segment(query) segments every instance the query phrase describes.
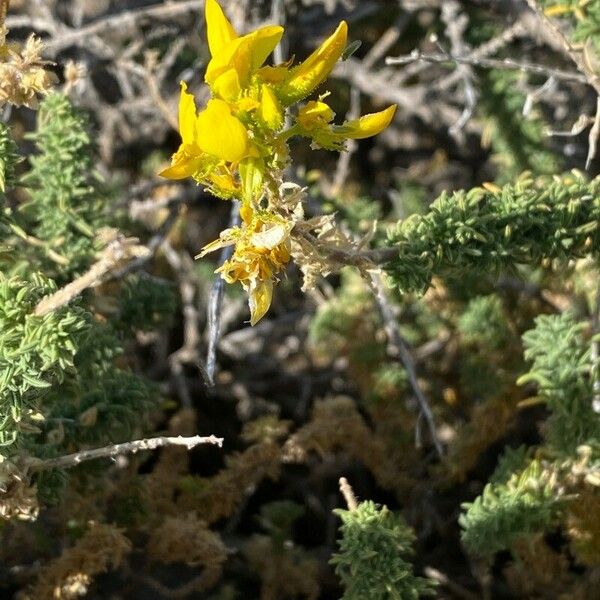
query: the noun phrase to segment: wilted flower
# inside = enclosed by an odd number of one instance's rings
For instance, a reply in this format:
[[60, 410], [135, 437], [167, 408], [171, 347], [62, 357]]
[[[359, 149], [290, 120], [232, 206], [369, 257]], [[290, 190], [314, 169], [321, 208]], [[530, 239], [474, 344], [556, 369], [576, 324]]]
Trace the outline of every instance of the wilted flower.
[[201, 257], [220, 248], [235, 244], [233, 255], [217, 270], [228, 283], [240, 282], [248, 294], [252, 325], [259, 321], [271, 306], [274, 277], [286, 266], [290, 259], [290, 233], [294, 223], [279, 216], [263, 211], [258, 212], [244, 211], [242, 215], [244, 220], [242, 226], [228, 229], [222, 232], [219, 239], [205, 246], [199, 256]]

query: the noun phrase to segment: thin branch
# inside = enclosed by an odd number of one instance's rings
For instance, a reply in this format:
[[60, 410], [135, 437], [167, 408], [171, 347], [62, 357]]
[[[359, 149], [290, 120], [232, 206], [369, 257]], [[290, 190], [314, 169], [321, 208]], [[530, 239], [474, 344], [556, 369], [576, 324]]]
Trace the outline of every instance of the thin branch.
[[585, 58], [584, 54], [576, 49], [567, 37], [553, 21], [553, 20], [546, 15], [543, 9], [536, 0], [526, 0], [527, 4], [536, 14], [547, 33], [557, 41], [564, 52], [568, 55], [578, 68], [584, 75], [588, 84], [593, 88], [598, 96], [596, 113], [592, 127], [589, 136], [589, 141], [588, 152], [586, 160], [586, 170], [588, 169], [596, 153], [598, 136], [600, 135], [600, 77], [594, 70]]
[[210, 387], [212, 383], [207, 374], [199, 354], [199, 345], [200, 341], [199, 330], [200, 313], [197, 304], [198, 279], [193, 270], [193, 260], [185, 250], [175, 251], [168, 242], [163, 243], [164, 256], [174, 272], [178, 281], [182, 305], [183, 327], [183, 343], [181, 347], [169, 356], [169, 363], [183, 406], [188, 407], [193, 406], [192, 398], [186, 383], [183, 368], [183, 364], [192, 364], [196, 366], [206, 386]]
[[[509, 44], [515, 39], [524, 36], [526, 32], [521, 22], [517, 21], [509, 27], [501, 32], [499, 35], [480, 45], [467, 55], [470, 58], [479, 58], [489, 56], [494, 54]], [[398, 86], [403, 86], [407, 80], [413, 78], [429, 67], [428, 63], [424, 62], [410, 65], [393, 78], [394, 84]], [[455, 71], [438, 82], [433, 82], [432, 85], [442, 90], [446, 90], [451, 87], [460, 80], [460, 73]]]
[[[349, 173], [351, 164], [352, 158], [358, 147], [357, 140], [348, 140], [345, 152], [341, 152], [338, 159], [334, 177], [330, 188], [329, 195], [336, 197], [340, 193]], [[346, 120], [351, 120], [360, 117], [360, 91], [352, 85], [350, 93], [350, 107], [346, 115]]]
[[[207, 312], [208, 326], [208, 346], [206, 362], [206, 375], [211, 385], [214, 385], [214, 374], [216, 366], [216, 352], [217, 346], [220, 336], [221, 323], [220, 316], [224, 293], [224, 282], [220, 275], [216, 276], [211, 289]], [[240, 207], [239, 202], [233, 201], [231, 209], [229, 227], [233, 227], [239, 223], [239, 211]], [[222, 249], [220, 257], [219, 264], [222, 265], [230, 258], [233, 252], [233, 246], [227, 246]]]
[[421, 61], [436, 64], [454, 63], [487, 68], [510, 70], [520, 70], [543, 75], [557, 79], [582, 83], [588, 83], [586, 76], [580, 73], [550, 67], [526, 61], [520, 61], [509, 58], [501, 59], [496, 59], [478, 56], [473, 53], [460, 56], [442, 53], [424, 53], [415, 48], [410, 54], [396, 57], [386, 57], [386, 65], [403, 65]]
[[[285, 6], [284, 0], [272, 0], [271, 13], [270, 19], [275, 24], [284, 26], [286, 21]], [[275, 48], [273, 54], [274, 64], [280, 64], [284, 62], [284, 52], [283, 43], [281, 40]]]
[[121, 13], [97, 20], [80, 29], [68, 29], [59, 36], [47, 42], [44, 49], [54, 54], [74, 44], [85, 44], [90, 37], [100, 35], [110, 30], [125, 29], [134, 25], [141, 19], [159, 19], [172, 18], [191, 11], [199, 11], [204, 5], [204, 0], [186, 0], [175, 3], [159, 3], [143, 8], [121, 12]]
[[145, 257], [150, 253], [149, 249], [139, 244], [137, 238], [126, 238], [118, 233], [116, 238], [107, 245], [102, 252], [100, 259], [90, 267], [88, 271], [76, 279], [50, 295], [43, 298], [37, 305], [34, 311], [34, 315], [43, 316], [59, 308], [68, 304], [87, 289], [99, 285], [111, 271], [124, 262], [136, 257], [138, 258]]
[[[451, 53], [460, 55], [468, 51], [470, 48], [464, 40], [464, 34], [469, 22], [467, 15], [461, 11], [461, 5], [455, 0], [446, 1], [442, 6], [441, 17], [445, 25], [445, 32], [451, 43]], [[465, 104], [462, 113], [459, 118], [449, 129], [449, 133], [458, 138], [463, 129], [471, 118], [475, 109], [477, 96], [473, 83], [474, 77], [473, 71], [469, 65], [465, 64], [460, 64], [457, 69], [460, 73], [463, 84], [465, 100]], [[444, 48], [441, 49], [446, 52]]]
[[[10, 0], [0, 0], [0, 30], [3, 29], [5, 23], [7, 11], [9, 7], [9, 4]], [[0, 39], [0, 43], [5, 41]]]
[[132, 441], [89, 450], [84, 450], [60, 457], [42, 460], [38, 459], [28, 459], [27, 466], [35, 470], [45, 470], [58, 468], [65, 469], [74, 467], [84, 462], [101, 458], [114, 458], [120, 455], [129, 454], [135, 454], [141, 451], [152, 450], [167, 446], [182, 446], [189, 450], [201, 444], [210, 444], [222, 447], [223, 439], [213, 435], [207, 436], [196, 436], [187, 437], [179, 436], [174, 437], [162, 436]]
[[443, 457], [443, 447], [438, 437], [434, 418], [427, 398], [419, 385], [414, 362], [407, 346], [401, 334], [395, 315], [387, 297], [384, 283], [380, 274], [371, 273], [371, 282], [375, 298], [383, 319], [388, 339], [390, 355], [399, 358], [407, 373], [412, 388], [420, 407], [420, 411], [426, 422], [438, 456]]

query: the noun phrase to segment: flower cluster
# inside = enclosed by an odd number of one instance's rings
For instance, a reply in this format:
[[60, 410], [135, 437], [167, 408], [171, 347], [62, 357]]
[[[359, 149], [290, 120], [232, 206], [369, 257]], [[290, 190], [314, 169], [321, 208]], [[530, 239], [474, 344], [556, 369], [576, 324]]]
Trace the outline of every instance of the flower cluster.
[[290, 259], [290, 238], [294, 224], [294, 216], [280, 199], [279, 190], [283, 170], [289, 162], [288, 141], [293, 135], [310, 138], [314, 147], [343, 151], [345, 140], [363, 138], [375, 135], [387, 127], [395, 113], [396, 106], [338, 125], [333, 124], [335, 113], [325, 101], [327, 93], [294, 111], [290, 109], [309, 96], [327, 77], [345, 50], [347, 41], [347, 25], [344, 21], [304, 62], [294, 66], [291, 61], [272, 66], [264, 64], [281, 39], [284, 31], [281, 26], [266, 26], [242, 36], [237, 34], [216, 0], [206, 0], [205, 7], [208, 43], [211, 56], [204, 78], [211, 91], [211, 98], [203, 110], [198, 111], [193, 96], [182, 81], [179, 108], [179, 128], [182, 141], [169, 166], [160, 174], [169, 179], [192, 178], [220, 198], [241, 200], [242, 225], [222, 233], [220, 239], [204, 248], [201, 256], [225, 245], [235, 245], [232, 258], [218, 270], [227, 282], [241, 282], [249, 295], [252, 324], [256, 323], [270, 307], [274, 279]]

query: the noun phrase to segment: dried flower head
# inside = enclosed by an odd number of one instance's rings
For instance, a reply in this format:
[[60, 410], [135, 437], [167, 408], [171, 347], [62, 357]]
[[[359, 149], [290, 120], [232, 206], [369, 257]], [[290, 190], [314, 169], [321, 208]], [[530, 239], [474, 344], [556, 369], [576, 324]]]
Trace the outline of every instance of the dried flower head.
[[6, 42], [7, 32], [3, 22], [0, 26], [0, 106], [6, 103], [18, 106], [25, 106], [36, 109], [39, 96], [48, 94], [56, 81], [55, 75], [46, 69], [48, 63], [42, 59], [41, 55], [43, 47], [43, 42], [32, 34], [22, 47]]

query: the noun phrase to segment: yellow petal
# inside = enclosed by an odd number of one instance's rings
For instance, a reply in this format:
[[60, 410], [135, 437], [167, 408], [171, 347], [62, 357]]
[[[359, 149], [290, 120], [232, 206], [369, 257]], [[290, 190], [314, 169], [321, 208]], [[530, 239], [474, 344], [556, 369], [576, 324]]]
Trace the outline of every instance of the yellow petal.
[[259, 115], [263, 122], [270, 128], [274, 130], [279, 130], [283, 124], [283, 111], [275, 95], [269, 86], [263, 84], [261, 90], [261, 100], [260, 104]]
[[249, 41], [249, 50], [251, 58], [251, 69], [253, 72], [262, 67], [267, 58], [273, 51], [280, 41], [283, 35], [284, 31], [283, 27], [279, 26], [266, 26], [248, 35]]
[[217, 77], [212, 86], [212, 89], [215, 94], [225, 100], [233, 101], [238, 97], [241, 91], [241, 87], [238, 72], [232, 68], [227, 70], [219, 76]]
[[202, 163], [202, 157], [187, 154], [187, 153], [180, 148], [180, 149], [173, 157], [171, 166], [163, 170], [159, 174], [159, 176], [169, 179], [176, 180], [193, 176], [200, 168]]
[[219, 238], [207, 244], [202, 248], [201, 252], [194, 257], [196, 259], [204, 257], [204, 256], [217, 250], [235, 244], [235, 239], [231, 232], [233, 231], [229, 229], [222, 232]]
[[182, 81], [181, 86], [178, 115], [180, 135], [184, 144], [193, 144], [195, 138], [196, 116], [196, 109], [194, 97], [191, 93], [187, 92], [187, 84]]
[[243, 222], [247, 225], [251, 223], [253, 215], [254, 215], [254, 211], [249, 203], [245, 201], [242, 205], [240, 209], [240, 215]]
[[365, 115], [355, 120], [346, 122], [340, 127], [335, 129], [342, 137], [354, 139], [362, 139], [376, 135], [385, 129], [390, 123], [394, 116], [396, 109], [396, 105], [392, 105], [384, 110], [376, 113]]
[[212, 87], [219, 76], [227, 70], [233, 68], [237, 73], [242, 88], [248, 84], [251, 74], [262, 66], [265, 60], [278, 44], [283, 34], [283, 28], [279, 26], [267, 26], [232, 41], [217, 54], [215, 54], [209, 63], [205, 75], [205, 80]]
[[291, 70], [288, 78], [279, 89], [279, 96], [284, 104], [290, 105], [304, 98], [326, 79], [345, 49], [347, 40], [347, 23], [343, 20], [332, 35], [302, 63]]
[[219, 54], [234, 40], [238, 37], [233, 27], [216, 0], [206, 0], [205, 5], [205, 14], [207, 29], [207, 33], [209, 48], [212, 56]]
[[218, 99], [213, 99], [208, 102], [206, 109], [199, 114], [197, 120], [197, 144], [202, 151], [227, 161], [234, 162], [239, 161], [250, 153], [250, 149], [247, 131], [241, 121], [231, 114], [231, 109], [225, 101]]
[[242, 111], [245, 112], [249, 112], [254, 110], [260, 106], [260, 103], [256, 100], [252, 98], [246, 96], [239, 99], [236, 103], [237, 108], [238, 112]]
[[253, 283], [249, 292], [249, 305], [251, 316], [250, 323], [253, 326], [264, 316], [270, 307], [272, 301], [273, 287], [273, 282], [270, 280], [260, 281]]
[[230, 172], [212, 172], [208, 177], [211, 187], [214, 191], [218, 191], [224, 196], [231, 196], [238, 192], [239, 192], [239, 187]]

